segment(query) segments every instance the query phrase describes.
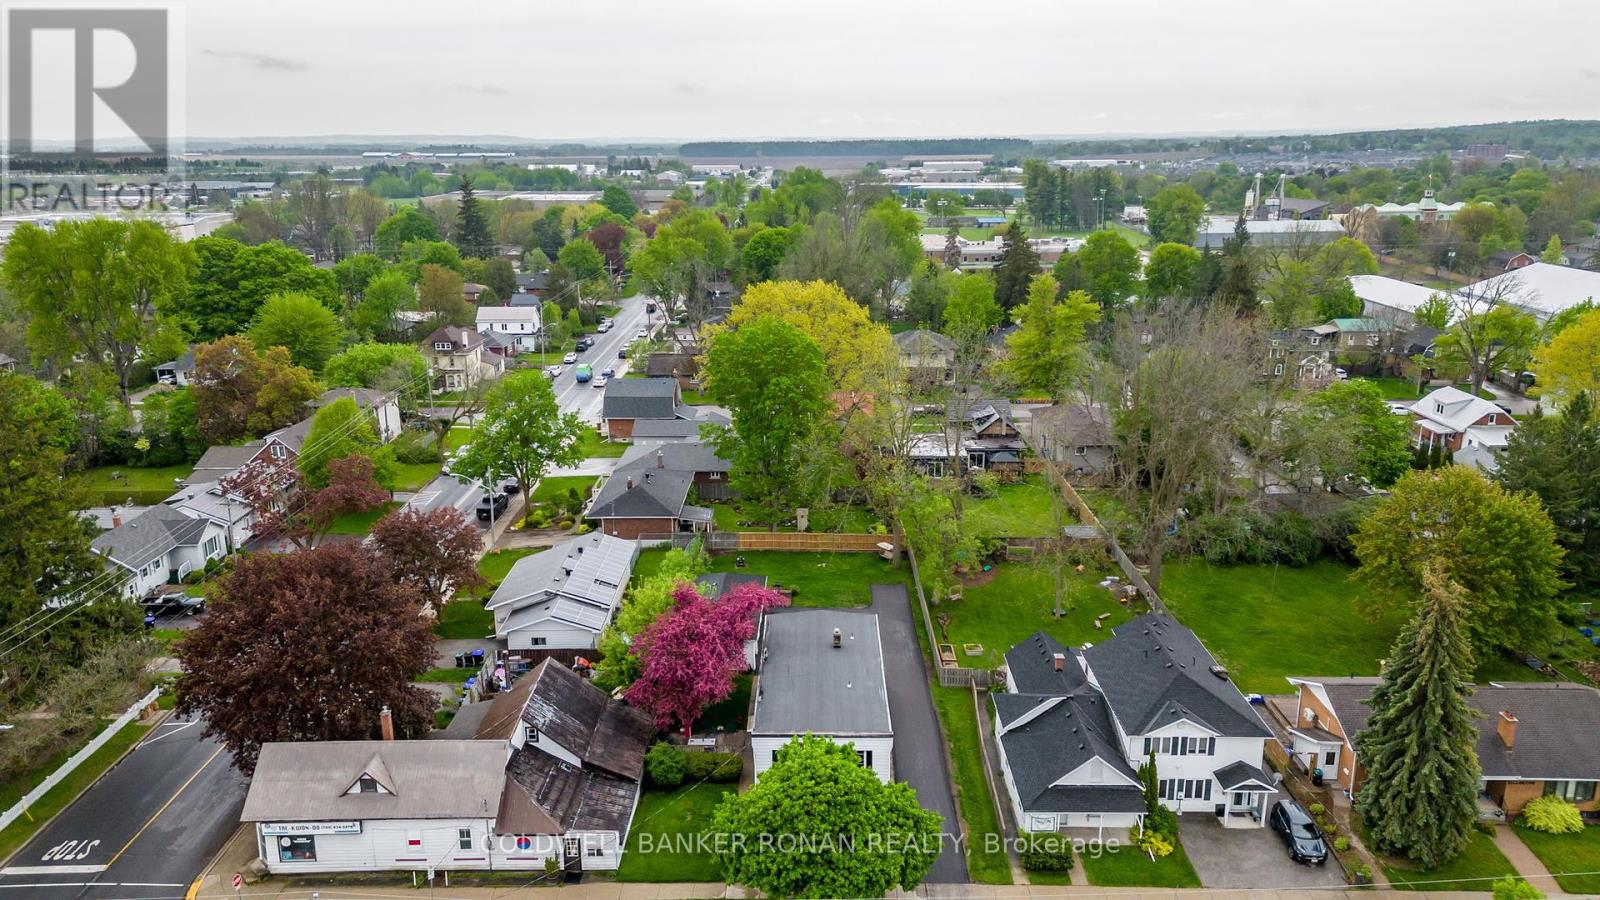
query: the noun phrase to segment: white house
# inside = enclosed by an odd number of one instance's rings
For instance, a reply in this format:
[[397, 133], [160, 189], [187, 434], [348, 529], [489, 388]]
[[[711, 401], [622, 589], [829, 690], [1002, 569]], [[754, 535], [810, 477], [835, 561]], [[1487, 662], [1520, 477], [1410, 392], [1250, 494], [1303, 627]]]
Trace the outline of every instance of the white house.
[[510, 342], [520, 351], [538, 351], [538, 339], [541, 329], [541, 308], [537, 305], [522, 306], [485, 306], [477, 308], [476, 327], [480, 333], [493, 333]]
[[637, 543], [596, 532], [566, 540], [541, 553], [518, 560], [485, 606], [494, 613], [496, 637], [506, 641], [509, 650], [588, 650], [597, 646], [599, 636], [618, 608], [638, 553]]
[[326, 406], [339, 399], [346, 398], [352, 399], [358, 407], [368, 412], [371, 417], [376, 435], [381, 442], [387, 443], [399, 437], [403, 429], [400, 407], [396, 393], [366, 388], [333, 388], [322, 393], [314, 405], [318, 407]]
[[218, 482], [187, 485], [162, 503], [192, 518], [209, 520], [224, 529], [226, 551], [231, 552], [242, 548], [252, 538], [256, 517], [254, 506], [236, 492], [224, 491]]
[[544, 870], [546, 860], [554, 857], [567, 872], [616, 870], [638, 800], [645, 748], [654, 731], [648, 716], [617, 701], [551, 659], [495, 698], [473, 740], [393, 740], [386, 709], [381, 720], [386, 740], [263, 744], [240, 820], [254, 825], [260, 857], [273, 874], [373, 871]]
[[227, 553], [226, 532], [222, 525], [207, 518], [194, 518], [163, 504], [151, 507], [136, 517], [121, 523], [95, 537], [90, 544], [110, 565], [127, 573], [124, 591], [131, 600], [144, 597], [165, 583], [177, 583], [187, 573], [204, 567], [209, 560], [219, 559]]
[[853, 745], [863, 766], [871, 769], [884, 782], [892, 781], [893, 735], [877, 614], [858, 610], [784, 608], [767, 611], [760, 624], [760, 654], [757, 664], [756, 697], [750, 728], [755, 777], [771, 767], [775, 752], [800, 734], [824, 736], [836, 743]]
[[1162, 804], [1179, 813], [1210, 813], [1232, 828], [1263, 826], [1267, 802], [1276, 781], [1262, 770], [1265, 746], [1272, 733], [1194, 634], [1171, 618], [1152, 613], [1119, 626], [1107, 642], [1070, 649], [1040, 631], [1006, 653], [1007, 692], [993, 697], [1001, 765], [1008, 795], [1022, 831], [1052, 831], [1062, 827], [1127, 828], [1140, 821], [1145, 809], [1136, 768], [1154, 752]]

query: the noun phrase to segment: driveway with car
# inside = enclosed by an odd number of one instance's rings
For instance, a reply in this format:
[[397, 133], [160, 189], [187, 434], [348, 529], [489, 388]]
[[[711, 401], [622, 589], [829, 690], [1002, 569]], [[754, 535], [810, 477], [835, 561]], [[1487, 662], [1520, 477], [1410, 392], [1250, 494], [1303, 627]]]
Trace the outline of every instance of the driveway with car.
[[[1203, 886], [1211, 889], [1345, 887], [1345, 882], [1338, 864], [1332, 860], [1320, 866], [1303, 865], [1290, 860], [1286, 845], [1280, 836], [1268, 828], [1224, 828], [1214, 815], [1192, 813], [1181, 816], [1180, 840]], [[1281, 794], [1270, 798], [1267, 807], [1277, 800]]]

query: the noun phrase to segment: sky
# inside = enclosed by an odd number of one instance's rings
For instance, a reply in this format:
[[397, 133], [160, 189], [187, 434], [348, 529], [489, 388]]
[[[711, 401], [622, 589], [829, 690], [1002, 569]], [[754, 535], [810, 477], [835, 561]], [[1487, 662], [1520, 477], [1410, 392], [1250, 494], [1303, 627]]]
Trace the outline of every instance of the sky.
[[187, 133], [207, 137], [361, 135], [508, 135], [540, 140], [577, 140], [1279, 133], [1387, 128], [1545, 118], [1600, 118], [1600, 61], [1592, 44], [1600, 28], [1600, 4], [1589, 0], [1526, 0], [1513, 4], [1483, 0], [1242, 0], [1107, 2], [816, 0], [596, 0], [422, 3], [400, 0], [194, 0], [186, 11]]

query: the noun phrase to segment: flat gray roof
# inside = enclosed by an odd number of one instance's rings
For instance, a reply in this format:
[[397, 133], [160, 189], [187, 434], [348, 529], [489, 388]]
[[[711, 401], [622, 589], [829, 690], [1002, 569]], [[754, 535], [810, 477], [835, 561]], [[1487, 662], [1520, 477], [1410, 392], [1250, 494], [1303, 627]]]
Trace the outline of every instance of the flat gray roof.
[[[790, 608], [771, 611], [764, 617], [757, 698], [751, 734], [786, 735], [813, 733], [825, 735], [892, 735], [877, 614], [859, 610]], [[832, 635], [836, 627], [842, 634], [841, 648], [832, 648]]]

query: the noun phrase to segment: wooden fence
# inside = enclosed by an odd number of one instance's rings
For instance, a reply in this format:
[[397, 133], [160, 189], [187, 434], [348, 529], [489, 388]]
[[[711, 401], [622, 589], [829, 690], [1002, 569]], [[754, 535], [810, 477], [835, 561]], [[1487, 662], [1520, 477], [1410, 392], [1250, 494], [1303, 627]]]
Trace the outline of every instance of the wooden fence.
[[642, 534], [637, 539], [642, 547], [671, 547], [677, 549], [684, 549], [697, 537], [701, 539], [707, 552], [766, 551], [791, 552], [879, 552], [879, 543], [893, 543], [892, 535], [836, 533], [748, 532], [712, 531], [696, 533], [687, 532]]
[[1102, 523], [1053, 462], [1036, 454], [1034, 458], [1039, 460], [1043, 470], [1053, 482], [1083, 523], [1097, 527], [1112, 557], [1128, 580], [1139, 590], [1149, 605], [1152, 611], [1165, 614], [1167, 610], [1159, 595], [1148, 582], [1143, 573], [1120, 547], [1112, 530]]

